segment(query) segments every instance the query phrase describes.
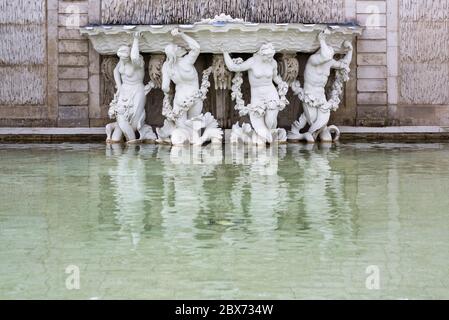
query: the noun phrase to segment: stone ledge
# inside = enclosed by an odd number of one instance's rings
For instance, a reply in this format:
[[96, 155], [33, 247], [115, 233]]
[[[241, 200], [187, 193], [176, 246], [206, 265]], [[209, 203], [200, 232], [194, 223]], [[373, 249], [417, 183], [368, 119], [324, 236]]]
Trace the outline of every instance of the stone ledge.
[[0, 142], [7, 142], [11, 143], [22, 142], [37, 142], [35, 143], [54, 142], [58, 143], [65, 142], [99, 142], [105, 140], [105, 131], [104, 127], [94, 128], [19, 128], [14, 128], [0, 128]]
[[[392, 127], [359, 127], [341, 126], [340, 129], [342, 134], [341, 140], [345, 142], [356, 141], [377, 141], [381, 142], [388, 141], [399, 141], [422, 142], [449, 140], [449, 127], [429, 126], [414, 126]], [[103, 142], [105, 139], [105, 131], [104, 127], [88, 128], [62, 128], [35, 128], [27, 127], [21, 128], [5, 127], [0, 129], [0, 141], [13, 143], [26, 141], [39, 142]], [[224, 135], [228, 141], [231, 129], [226, 129]]]

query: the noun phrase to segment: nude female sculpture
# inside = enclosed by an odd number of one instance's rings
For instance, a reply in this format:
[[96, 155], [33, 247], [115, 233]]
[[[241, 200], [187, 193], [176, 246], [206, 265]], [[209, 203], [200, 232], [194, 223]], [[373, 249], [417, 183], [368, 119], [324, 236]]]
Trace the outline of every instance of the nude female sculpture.
[[[108, 115], [112, 119], [116, 118], [116, 122], [106, 125], [107, 143], [120, 143], [124, 136], [128, 143], [135, 143], [148, 140], [155, 140], [156, 136], [150, 126], [145, 124], [145, 119], [146, 115], [145, 110], [146, 96], [155, 85], [151, 82], [144, 86], [144, 62], [143, 58], [139, 53], [139, 41], [140, 33], [136, 32], [134, 35], [134, 40], [131, 48], [127, 46], [123, 46], [118, 49], [117, 54], [120, 60], [114, 70], [114, 78], [117, 90], [113, 100], [110, 104]], [[136, 130], [139, 134], [139, 139], [136, 138]]]
[[[210, 140], [214, 143], [221, 143], [223, 131], [218, 127], [217, 122], [210, 113], [202, 114], [203, 101], [206, 97], [210, 84], [208, 77], [212, 71], [211, 67], [204, 71], [201, 86], [200, 88], [199, 83], [198, 74], [194, 65], [200, 53], [200, 46], [194, 39], [175, 28], [171, 32], [174, 37], [181, 37], [186, 43], [190, 50], [189, 51], [175, 44], [170, 44], [165, 47], [166, 60], [163, 65], [162, 70], [162, 89], [164, 93], [163, 114], [166, 118], [163, 128], [157, 128], [158, 142], [166, 142], [176, 145], [180, 145], [188, 142], [196, 145], [201, 145], [205, 142]], [[173, 100], [170, 90], [170, 85], [172, 81], [175, 85], [175, 92]], [[201, 134], [203, 128], [205, 131]]]
[[[286, 134], [284, 129], [277, 129], [277, 118], [279, 111], [283, 110], [288, 103], [285, 97], [288, 90], [288, 85], [281, 78], [278, 74], [277, 67], [277, 63], [274, 58], [275, 51], [273, 45], [269, 43], [261, 46], [258, 52], [246, 61], [239, 59], [232, 59], [227, 51], [223, 53], [226, 66], [231, 71], [237, 73], [233, 80], [233, 92], [232, 96], [236, 103], [236, 110], [239, 110], [241, 116], [249, 114], [252, 127], [255, 132], [250, 132], [252, 131], [249, 125], [245, 124], [241, 127], [236, 123], [233, 127], [231, 138], [231, 142], [236, 142], [241, 141], [245, 143], [252, 143], [263, 145], [267, 143], [280, 142], [286, 142]], [[242, 97], [240, 86], [243, 81], [240, 74], [244, 71], [247, 71], [251, 90], [251, 103], [245, 107]], [[278, 85], [277, 90], [274, 83]]]
[[[288, 135], [288, 139], [295, 140], [305, 140], [311, 144], [318, 138], [323, 142], [330, 142], [338, 140], [340, 132], [338, 128], [334, 126], [327, 126], [330, 116], [330, 110], [336, 111], [338, 108], [343, 90], [343, 83], [348, 80], [350, 71], [349, 66], [351, 62], [353, 50], [352, 44], [348, 41], [343, 42], [343, 47], [347, 49], [345, 57], [338, 61], [332, 59], [335, 53], [333, 48], [327, 45], [325, 40], [329, 30], [318, 34], [318, 39], [320, 43], [320, 49], [310, 57], [306, 65], [304, 76], [304, 88], [301, 88], [299, 81], [295, 81], [292, 85], [292, 90], [299, 98], [303, 103], [303, 112], [298, 120], [293, 123], [291, 130]], [[337, 69], [336, 78], [331, 90], [329, 100], [327, 99], [325, 89], [332, 69]], [[307, 132], [303, 133], [299, 132], [307, 125], [310, 126]]]

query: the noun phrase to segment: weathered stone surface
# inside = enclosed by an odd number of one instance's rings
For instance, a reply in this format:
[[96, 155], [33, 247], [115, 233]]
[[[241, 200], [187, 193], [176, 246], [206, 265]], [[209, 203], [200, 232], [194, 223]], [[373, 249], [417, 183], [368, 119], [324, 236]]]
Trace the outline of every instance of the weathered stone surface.
[[68, 93], [59, 93], [59, 105], [62, 106], [81, 106], [88, 105], [88, 93], [83, 93], [72, 92]]
[[385, 53], [387, 48], [386, 40], [359, 40], [357, 43], [357, 51], [363, 53], [363, 52], [370, 53]]
[[399, 72], [401, 80], [399, 87], [400, 93], [399, 103], [416, 105], [431, 104], [449, 104], [449, 1], [421, 1], [399, 0], [399, 22], [400, 68]]
[[87, 92], [88, 90], [88, 81], [86, 80], [82, 80], [75, 79], [71, 80], [59, 80], [59, 92]]
[[359, 106], [358, 111], [356, 123], [357, 126], [383, 126], [387, 125], [387, 106]]
[[87, 66], [89, 62], [89, 60], [87, 55], [77, 54], [60, 54], [59, 57], [59, 66]]
[[387, 63], [387, 55], [383, 53], [359, 53], [357, 57], [357, 63], [358, 65], [379, 66], [385, 66]]
[[86, 67], [60, 67], [59, 70], [59, 78], [62, 79], [88, 79], [88, 68]]
[[88, 41], [86, 40], [60, 40], [59, 43], [59, 52], [62, 53], [87, 53], [88, 51]]
[[86, 106], [65, 106], [59, 108], [59, 120], [64, 119], [66, 120], [71, 119], [88, 119], [88, 107]]
[[359, 66], [357, 70], [357, 75], [358, 79], [385, 79], [387, 76], [387, 68], [384, 66]]
[[386, 93], [378, 92], [368, 92], [364, 93], [358, 93], [357, 98], [357, 103], [360, 105], [383, 105], [387, 104], [387, 95]]
[[387, 90], [387, 80], [383, 79], [359, 79], [357, 82], [357, 90], [360, 92], [386, 92]]

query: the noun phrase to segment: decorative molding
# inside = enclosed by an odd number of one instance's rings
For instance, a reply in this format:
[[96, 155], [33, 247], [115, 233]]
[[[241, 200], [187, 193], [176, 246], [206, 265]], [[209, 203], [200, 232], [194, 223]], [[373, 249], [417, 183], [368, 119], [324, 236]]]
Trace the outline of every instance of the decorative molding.
[[95, 48], [101, 55], [114, 55], [120, 46], [132, 43], [132, 32], [140, 32], [142, 36], [140, 51], [146, 53], [158, 53], [163, 52], [166, 46], [174, 42], [180, 45], [184, 43], [172, 39], [170, 32], [177, 27], [187, 33], [200, 44], [201, 52], [221, 54], [223, 51], [245, 53], [254, 53], [265, 43], [269, 42], [273, 44], [277, 52], [302, 52], [311, 53], [316, 51], [320, 46], [316, 36], [324, 30], [331, 30], [328, 39], [329, 45], [333, 47], [336, 53], [343, 53], [342, 43], [347, 40], [352, 41], [354, 36], [361, 34], [362, 28], [355, 25], [296, 24], [246, 23], [233, 23], [220, 26], [206, 24], [188, 25], [156, 25], [122, 26], [90, 26], [79, 29], [82, 34], [88, 35]]
[[165, 55], [163, 54], [152, 54], [150, 58], [148, 68], [149, 75], [150, 79], [154, 84], [155, 88], [159, 88], [160, 90], [162, 83], [162, 67], [165, 60]]
[[114, 56], [108, 56], [102, 58], [101, 67], [101, 74], [103, 78], [102, 98], [101, 105], [108, 105], [113, 98], [115, 93], [115, 89], [114, 70], [116, 66], [119, 61], [118, 57]]
[[226, 68], [224, 60], [223, 55], [221, 55], [217, 54], [213, 56], [212, 69], [214, 79], [215, 89], [218, 90], [226, 90], [230, 88], [231, 88], [232, 80], [232, 73]]
[[279, 73], [284, 81], [288, 83], [289, 85], [296, 80], [299, 74], [299, 62], [296, 56], [296, 53], [283, 53], [280, 58], [278, 63], [279, 69]]

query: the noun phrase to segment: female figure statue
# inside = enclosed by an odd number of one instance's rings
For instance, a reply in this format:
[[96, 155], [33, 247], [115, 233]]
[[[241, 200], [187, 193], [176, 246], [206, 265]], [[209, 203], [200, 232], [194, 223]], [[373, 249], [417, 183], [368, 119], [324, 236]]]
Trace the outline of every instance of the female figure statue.
[[[295, 140], [305, 140], [312, 144], [318, 137], [323, 142], [330, 142], [338, 140], [340, 132], [336, 126], [327, 126], [330, 116], [330, 110], [336, 111], [338, 108], [343, 90], [343, 83], [348, 80], [350, 71], [349, 66], [351, 62], [353, 50], [352, 44], [348, 41], [343, 42], [343, 47], [347, 49], [345, 57], [338, 61], [333, 59], [335, 53], [333, 48], [327, 45], [325, 39], [329, 31], [327, 30], [318, 35], [318, 39], [320, 43], [320, 49], [308, 59], [304, 74], [304, 88], [301, 88], [299, 81], [295, 81], [292, 85], [292, 89], [302, 102], [304, 111], [298, 120], [293, 123], [291, 130], [288, 135], [288, 139]], [[327, 99], [325, 90], [332, 68], [337, 70], [336, 77], [331, 90], [329, 100]], [[307, 125], [310, 125], [308, 131], [304, 133], [299, 132]]]
[[[268, 43], [261, 46], [260, 50], [247, 60], [243, 62], [241, 59], [232, 59], [227, 51], [223, 53], [226, 66], [231, 71], [237, 73], [233, 80], [232, 97], [236, 102], [235, 110], [239, 110], [241, 116], [249, 114], [252, 127], [255, 132], [251, 132], [249, 125], [245, 124], [241, 127], [236, 123], [233, 127], [231, 138], [231, 142], [250, 142], [258, 144], [263, 144], [275, 142], [286, 142], [286, 133], [284, 129], [277, 129], [277, 118], [279, 111], [283, 110], [289, 101], [285, 97], [288, 90], [288, 84], [284, 82], [278, 74], [277, 63], [274, 58], [275, 51], [272, 44]], [[241, 72], [248, 71], [248, 76], [251, 89], [251, 103], [245, 107], [240, 88], [242, 81]], [[277, 90], [274, 83], [278, 85]]]
[[[201, 145], [208, 140], [212, 140], [212, 142], [221, 143], [222, 137], [222, 131], [218, 126], [217, 122], [210, 113], [202, 114], [203, 101], [206, 97], [210, 84], [208, 77], [212, 71], [211, 67], [204, 71], [201, 86], [200, 88], [199, 83], [198, 74], [194, 65], [200, 53], [200, 45], [194, 39], [175, 28], [171, 32], [174, 37], [180, 36], [187, 44], [190, 50], [189, 51], [175, 44], [170, 44], [165, 48], [166, 60], [163, 65], [162, 70], [162, 89], [164, 93], [163, 114], [166, 118], [163, 128], [157, 129], [158, 138], [158, 142], [167, 142], [176, 145], [180, 145], [187, 142], [197, 145]], [[175, 92], [173, 100], [170, 91], [170, 85], [172, 81], [175, 85]], [[205, 129], [203, 135], [201, 132], [203, 128]]]
[[[116, 143], [121, 142], [124, 136], [128, 143], [134, 143], [149, 140], [156, 140], [156, 136], [152, 130], [151, 126], [145, 124], [145, 110], [146, 96], [155, 85], [150, 81], [145, 87], [144, 82], [144, 59], [139, 53], [139, 42], [140, 32], [134, 33], [134, 40], [131, 49], [127, 46], [123, 46], [118, 49], [117, 54], [120, 60], [114, 70], [114, 77], [117, 90], [113, 100], [110, 104], [109, 112], [108, 113], [111, 119], [116, 119], [116, 122], [106, 125], [107, 143]], [[139, 131], [139, 139], [136, 138], [135, 131]]]

